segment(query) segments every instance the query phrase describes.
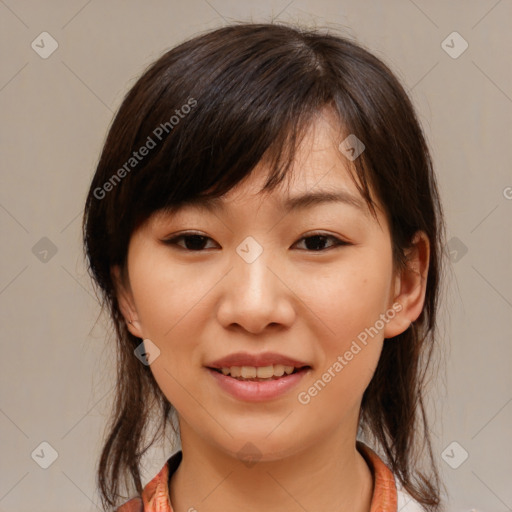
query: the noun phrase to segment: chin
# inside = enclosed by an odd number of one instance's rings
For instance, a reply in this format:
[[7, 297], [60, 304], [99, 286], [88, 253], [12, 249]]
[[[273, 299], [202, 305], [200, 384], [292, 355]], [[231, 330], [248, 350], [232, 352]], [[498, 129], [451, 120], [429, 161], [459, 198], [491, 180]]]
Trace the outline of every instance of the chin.
[[270, 462], [282, 460], [295, 454], [300, 451], [300, 446], [295, 445], [291, 446], [286, 446], [285, 439], [277, 437], [271, 441], [265, 438], [268, 432], [264, 434], [253, 438], [248, 435], [237, 436], [230, 440], [229, 446], [223, 446], [222, 449], [228, 456], [238, 460], [249, 467], [258, 462]]

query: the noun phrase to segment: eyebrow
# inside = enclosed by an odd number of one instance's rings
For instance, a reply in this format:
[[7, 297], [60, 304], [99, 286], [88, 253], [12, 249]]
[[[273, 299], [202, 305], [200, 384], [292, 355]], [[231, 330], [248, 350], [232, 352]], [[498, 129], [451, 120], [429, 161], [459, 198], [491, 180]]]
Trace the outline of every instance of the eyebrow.
[[318, 205], [329, 203], [342, 203], [347, 204], [363, 211], [365, 211], [365, 204], [363, 200], [343, 190], [339, 190], [337, 191], [324, 191], [308, 192], [288, 199], [284, 201], [283, 208], [286, 212], [294, 211]]
[[[323, 190], [319, 191], [311, 191], [292, 197], [285, 199], [280, 207], [283, 211], [290, 212], [300, 210], [323, 204], [334, 203], [343, 203], [361, 210], [363, 213], [367, 213], [364, 201], [346, 191], [340, 190], [334, 191]], [[226, 208], [226, 201], [218, 197], [207, 198], [203, 197], [197, 197], [185, 201], [171, 208], [171, 210], [177, 210], [183, 207], [192, 207], [210, 213], [217, 211], [224, 211]]]

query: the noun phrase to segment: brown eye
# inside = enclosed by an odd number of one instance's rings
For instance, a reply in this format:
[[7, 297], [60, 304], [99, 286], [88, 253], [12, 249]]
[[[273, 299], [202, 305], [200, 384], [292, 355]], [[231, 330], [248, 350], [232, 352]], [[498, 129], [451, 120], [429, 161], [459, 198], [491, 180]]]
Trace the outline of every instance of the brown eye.
[[[319, 234], [315, 234], [307, 237], [303, 237], [300, 241], [306, 241], [306, 250], [316, 252], [322, 252], [328, 249], [338, 246], [346, 245], [350, 245], [349, 243], [342, 240], [334, 236], [330, 235]], [[334, 243], [326, 248], [325, 249], [325, 244], [330, 240]]]
[[[172, 245], [177, 246], [185, 250], [193, 252], [202, 252], [207, 241], [212, 239], [206, 236], [198, 234], [184, 234], [162, 241], [167, 245]], [[183, 245], [177, 242], [181, 241], [181, 240], [185, 241]]]
[[[184, 250], [191, 252], [204, 252], [206, 243], [210, 240], [213, 241], [210, 237], [195, 233], [191, 233], [187, 234], [183, 234], [167, 239], [161, 241], [167, 245], [176, 246]], [[313, 252], [324, 252], [338, 246], [342, 246], [351, 245], [351, 244], [332, 235], [320, 234], [314, 234], [309, 236], [301, 238], [299, 242], [305, 241], [305, 250]], [[330, 245], [325, 246], [331, 241]]]

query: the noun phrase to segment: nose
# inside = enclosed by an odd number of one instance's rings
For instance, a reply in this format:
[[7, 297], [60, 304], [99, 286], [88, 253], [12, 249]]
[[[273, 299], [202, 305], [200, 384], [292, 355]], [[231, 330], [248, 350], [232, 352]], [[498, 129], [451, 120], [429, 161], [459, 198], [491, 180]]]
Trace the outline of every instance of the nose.
[[226, 328], [238, 327], [254, 334], [260, 333], [267, 328], [286, 328], [293, 324], [295, 316], [293, 293], [290, 288], [290, 276], [284, 275], [275, 259], [264, 251], [255, 260], [249, 263], [237, 254], [234, 254], [232, 268], [222, 281], [222, 289], [221, 302], [217, 312], [218, 321]]

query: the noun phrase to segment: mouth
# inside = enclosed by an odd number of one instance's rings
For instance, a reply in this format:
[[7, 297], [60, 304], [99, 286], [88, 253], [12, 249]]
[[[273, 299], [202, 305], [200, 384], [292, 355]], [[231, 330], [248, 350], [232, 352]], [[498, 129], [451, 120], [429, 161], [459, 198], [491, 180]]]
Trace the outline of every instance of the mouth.
[[248, 402], [262, 402], [286, 398], [312, 370], [310, 366], [295, 367], [276, 364], [262, 367], [246, 366], [239, 367], [235, 366], [217, 368], [213, 367], [204, 367], [213, 378], [213, 382], [224, 392], [239, 401]]
[[276, 365], [258, 366], [236, 366], [216, 368], [212, 367], [207, 367], [211, 370], [228, 377], [241, 381], [264, 382], [282, 379], [290, 375], [305, 371], [311, 368], [311, 367], [307, 365], [296, 367], [290, 365], [274, 364]]
[[275, 352], [254, 353], [242, 352], [236, 352], [213, 361], [207, 362], [204, 366], [212, 378], [216, 387], [236, 399], [246, 402], [259, 402], [271, 400], [284, 399], [312, 371], [312, 367], [305, 362], [289, 356]]

